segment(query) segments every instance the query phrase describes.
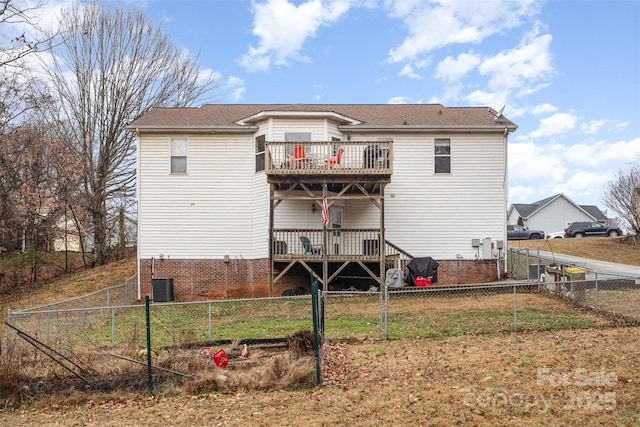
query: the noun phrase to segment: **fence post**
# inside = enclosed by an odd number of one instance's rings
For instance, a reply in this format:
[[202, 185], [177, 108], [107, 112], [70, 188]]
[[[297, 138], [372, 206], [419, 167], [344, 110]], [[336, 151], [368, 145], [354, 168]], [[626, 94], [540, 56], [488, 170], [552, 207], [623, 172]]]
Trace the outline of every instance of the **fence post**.
[[47, 307], [47, 344], [51, 345], [51, 307], [49, 304]]
[[321, 342], [320, 344], [319, 317], [319, 297], [318, 295], [319, 291], [318, 280], [311, 279], [312, 303], [313, 330], [314, 338], [314, 354], [316, 361], [316, 378], [317, 384], [321, 384], [322, 380], [320, 360], [320, 350]]
[[212, 306], [210, 300], [208, 303], [208, 341], [211, 341], [212, 333], [212, 314], [211, 310]]
[[388, 331], [388, 324], [389, 302], [389, 294], [388, 287], [385, 280], [384, 289], [384, 322], [383, 320], [384, 326], [384, 340], [388, 340], [389, 336]]
[[[7, 333], [6, 346], [8, 352], [10, 349], [10, 339], [11, 329], [8, 325], [7, 328]], [[10, 326], [12, 323], [12, 319], [11, 310], [9, 307], [7, 310], [7, 322]]]
[[150, 319], [150, 302], [148, 294], [145, 298], [146, 324], [146, 333], [147, 355], [147, 381], [148, 389], [150, 393], [153, 391], [152, 370], [151, 340]]
[[530, 275], [529, 262], [530, 264], [529, 255], [529, 248], [526, 248], [525, 251], [526, 256], [525, 257], [526, 265], [525, 267], [527, 272], [526, 274], [527, 280], [530, 280]]
[[383, 323], [384, 313], [384, 299], [383, 292], [381, 291], [377, 294], [379, 294], [379, 317], [378, 321], [379, 327], [379, 339], [384, 339], [384, 327]]
[[514, 285], [513, 290], [514, 311], [514, 331], [517, 331], [517, 304], [516, 289], [516, 285]]
[[111, 338], [112, 343], [112, 347], [115, 346], [115, 308], [112, 308], [111, 311], [111, 332], [112, 340]]
[[595, 307], [596, 311], [599, 311], [599, 298], [598, 291], [599, 293], [598, 282], [598, 274], [599, 273], [595, 272]]

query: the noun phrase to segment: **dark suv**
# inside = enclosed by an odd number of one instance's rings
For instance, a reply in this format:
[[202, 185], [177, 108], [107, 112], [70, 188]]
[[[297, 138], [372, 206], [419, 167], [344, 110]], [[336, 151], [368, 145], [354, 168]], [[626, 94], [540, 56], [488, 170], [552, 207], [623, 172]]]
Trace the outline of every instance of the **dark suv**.
[[590, 236], [604, 236], [615, 237], [621, 235], [622, 233], [620, 229], [616, 227], [609, 227], [597, 222], [572, 222], [564, 231], [565, 237], [574, 237], [578, 238]]

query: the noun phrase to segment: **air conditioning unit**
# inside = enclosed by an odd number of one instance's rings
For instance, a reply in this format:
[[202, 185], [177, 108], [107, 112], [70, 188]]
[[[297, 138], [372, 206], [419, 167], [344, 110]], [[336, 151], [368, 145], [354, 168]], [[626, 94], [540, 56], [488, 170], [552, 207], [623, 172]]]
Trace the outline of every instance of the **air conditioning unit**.
[[174, 300], [174, 295], [173, 278], [152, 278], [152, 300], [155, 302], [169, 302]]

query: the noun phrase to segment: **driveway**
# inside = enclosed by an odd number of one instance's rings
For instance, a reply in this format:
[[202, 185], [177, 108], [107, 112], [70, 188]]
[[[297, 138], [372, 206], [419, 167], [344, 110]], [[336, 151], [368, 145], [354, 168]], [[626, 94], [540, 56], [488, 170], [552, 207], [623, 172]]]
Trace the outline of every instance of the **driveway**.
[[[640, 278], [640, 266], [628, 265], [590, 259], [568, 255], [555, 253], [541, 250], [539, 253], [541, 259], [559, 264], [572, 265], [586, 269], [592, 272], [598, 272], [598, 278], [623, 276]], [[595, 277], [595, 274], [591, 273], [593, 277], [588, 277], [589, 279]]]

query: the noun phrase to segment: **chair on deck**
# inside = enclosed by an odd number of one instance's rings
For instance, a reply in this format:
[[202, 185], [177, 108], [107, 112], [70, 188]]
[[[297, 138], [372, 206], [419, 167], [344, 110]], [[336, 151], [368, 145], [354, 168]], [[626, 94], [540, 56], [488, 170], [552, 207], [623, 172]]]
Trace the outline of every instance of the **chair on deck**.
[[307, 236], [299, 236], [300, 240], [302, 243], [304, 250], [305, 254], [320, 254], [322, 251], [322, 246], [320, 245], [313, 245]]
[[294, 147], [294, 154], [289, 156], [289, 161], [291, 165], [295, 168], [306, 168], [310, 167], [311, 159], [306, 157], [305, 148], [303, 145], [298, 145]]
[[338, 164], [340, 164], [343, 152], [344, 152], [344, 148], [340, 147], [342, 148], [339, 148], [335, 156], [331, 156], [326, 159], [325, 160], [325, 167], [328, 168], [332, 168]]

